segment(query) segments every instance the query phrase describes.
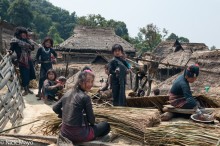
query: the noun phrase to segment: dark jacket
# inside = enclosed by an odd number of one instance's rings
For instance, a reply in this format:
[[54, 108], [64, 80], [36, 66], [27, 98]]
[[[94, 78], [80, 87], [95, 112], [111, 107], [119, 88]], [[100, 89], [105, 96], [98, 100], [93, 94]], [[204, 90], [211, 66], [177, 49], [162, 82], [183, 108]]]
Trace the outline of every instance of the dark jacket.
[[190, 89], [189, 83], [185, 77], [184, 74], [182, 75], [180, 75], [174, 82], [171, 88], [170, 92], [175, 95], [180, 97], [189, 98], [193, 98], [192, 93]]
[[[89, 125], [94, 125], [95, 121], [95, 117], [93, 111], [91, 102], [91, 98], [82, 90], [77, 88], [75, 91], [73, 90], [70, 91], [65, 94], [53, 107], [54, 112], [61, 116], [62, 118], [62, 122], [67, 125], [70, 126], [81, 126], [87, 122], [91, 124]], [[86, 115], [86, 120], [88, 121], [84, 121], [84, 115], [83, 117], [84, 112]]]
[[51, 62], [51, 54], [53, 54], [56, 59], [57, 57], [57, 53], [53, 50], [55, 49], [49, 48], [44, 48], [46, 49], [42, 48], [39, 48], [36, 55], [36, 60], [41, 63], [45, 62], [48, 61], [46, 62]]

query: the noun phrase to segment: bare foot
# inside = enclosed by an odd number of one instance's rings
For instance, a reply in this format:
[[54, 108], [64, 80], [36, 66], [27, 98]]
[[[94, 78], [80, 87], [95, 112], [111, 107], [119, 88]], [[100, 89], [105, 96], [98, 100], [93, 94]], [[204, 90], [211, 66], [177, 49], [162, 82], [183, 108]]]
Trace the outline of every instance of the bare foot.
[[165, 112], [165, 113], [161, 115], [161, 121], [167, 121], [171, 120], [174, 114], [170, 112]]

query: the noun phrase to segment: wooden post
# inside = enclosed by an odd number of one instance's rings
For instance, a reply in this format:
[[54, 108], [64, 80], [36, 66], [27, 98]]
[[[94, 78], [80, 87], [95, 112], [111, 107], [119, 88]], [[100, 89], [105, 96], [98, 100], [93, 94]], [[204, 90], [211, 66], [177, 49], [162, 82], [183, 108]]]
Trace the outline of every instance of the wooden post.
[[3, 47], [3, 42], [2, 37], [3, 29], [1, 23], [0, 26], [0, 53], [3, 53], [4, 52]]

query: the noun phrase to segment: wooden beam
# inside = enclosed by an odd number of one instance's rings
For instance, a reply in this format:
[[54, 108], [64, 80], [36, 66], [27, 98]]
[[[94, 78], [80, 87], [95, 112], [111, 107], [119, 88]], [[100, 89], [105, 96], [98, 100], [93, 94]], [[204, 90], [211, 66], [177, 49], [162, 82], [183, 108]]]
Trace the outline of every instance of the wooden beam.
[[[194, 114], [195, 113], [195, 109], [186, 109], [176, 108], [170, 105], [164, 105], [163, 111], [166, 112], [178, 113], [187, 114]], [[200, 110], [203, 112], [206, 113], [211, 113], [215, 111], [217, 109], [213, 108], [205, 108]]]
[[3, 42], [2, 38], [3, 30], [2, 26], [0, 24], [0, 52], [2, 55], [4, 51], [3, 48]]
[[[143, 59], [139, 59], [141, 58], [134, 57], [134, 59], [135, 59], [146, 62], [157, 63], [167, 66], [171, 66], [180, 68], [184, 70], [185, 68], [186, 70], [186, 66], [175, 65], [173, 64], [159, 62], [155, 60]], [[217, 74], [219, 75], [220, 73], [207, 70], [201, 69], [199, 70], [202, 72]]]

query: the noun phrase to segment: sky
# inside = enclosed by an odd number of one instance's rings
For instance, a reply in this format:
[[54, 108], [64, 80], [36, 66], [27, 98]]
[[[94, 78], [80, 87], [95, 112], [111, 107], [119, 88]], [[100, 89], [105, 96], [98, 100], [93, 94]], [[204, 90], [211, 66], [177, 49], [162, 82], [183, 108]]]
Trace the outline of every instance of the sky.
[[193, 43], [205, 43], [209, 47], [215, 46], [216, 48], [220, 49], [220, 0], [47, 0], [54, 5], [62, 8], [69, 11], [70, 13], [75, 12], [77, 16], [86, 16], [90, 14], [99, 14], [107, 20], [112, 19], [119, 21], [123, 21], [127, 26], [130, 37], [134, 37], [138, 35], [139, 29], [144, 27], [152, 23], [158, 27], [162, 31], [164, 27], [169, 33], [174, 33], [178, 36], [186, 37]]

